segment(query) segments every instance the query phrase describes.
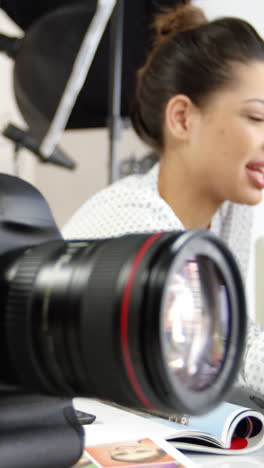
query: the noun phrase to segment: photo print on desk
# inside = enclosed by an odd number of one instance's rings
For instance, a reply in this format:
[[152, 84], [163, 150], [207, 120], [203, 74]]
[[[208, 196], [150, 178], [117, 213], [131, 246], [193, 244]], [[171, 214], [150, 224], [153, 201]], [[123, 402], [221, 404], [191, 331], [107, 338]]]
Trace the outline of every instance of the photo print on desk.
[[[123, 441], [114, 443], [97, 445], [85, 448], [85, 453], [95, 465], [100, 468], [116, 468], [120, 467], [141, 468], [165, 468], [192, 468], [195, 466], [186, 456], [174, 449], [172, 449], [166, 441], [155, 441], [149, 438], [143, 438], [145, 439]], [[92, 465], [87, 464], [87, 467], [94, 468]], [[81, 466], [86, 467], [85, 463], [84, 465], [76, 465], [76, 467]]]

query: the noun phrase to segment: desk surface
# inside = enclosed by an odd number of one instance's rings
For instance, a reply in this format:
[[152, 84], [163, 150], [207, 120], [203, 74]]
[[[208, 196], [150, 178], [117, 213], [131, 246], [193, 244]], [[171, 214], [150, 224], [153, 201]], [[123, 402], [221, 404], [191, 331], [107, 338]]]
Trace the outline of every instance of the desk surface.
[[264, 449], [259, 450], [259, 451], [252, 454], [246, 455], [223, 456], [221, 455], [199, 454], [187, 454], [191, 460], [197, 463], [200, 468], [245, 468], [264, 467]]

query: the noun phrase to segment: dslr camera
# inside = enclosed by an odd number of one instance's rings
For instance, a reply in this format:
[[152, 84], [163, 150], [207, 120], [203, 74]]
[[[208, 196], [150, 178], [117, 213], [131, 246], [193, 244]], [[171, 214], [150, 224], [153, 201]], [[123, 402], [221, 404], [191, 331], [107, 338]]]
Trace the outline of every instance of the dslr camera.
[[[1, 430], [6, 437], [5, 449], [0, 446], [0, 457], [4, 467], [70, 467], [80, 456], [83, 445], [83, 433], [71, 403], [74, 396], [94, 397], [134, 408], [144, 408], [171, 413], [199, 414], [208, 411], [220, 402], [231, 387], [240, 366], [246, 330], [246, 310], [243, 284], [238, 267], [229, 249], [217, 238], [205, 230], [133, 234], [111, 239], [63, 240], [46, 201], [34, 187], [19, 178], [2, 174], [0, 178], [0, 231], [1, 371], [1, 417], [4, 421]], [[14, 434], [24, 458], [8, 460]], [[60, 449], [66, 456], [60, 458]]]

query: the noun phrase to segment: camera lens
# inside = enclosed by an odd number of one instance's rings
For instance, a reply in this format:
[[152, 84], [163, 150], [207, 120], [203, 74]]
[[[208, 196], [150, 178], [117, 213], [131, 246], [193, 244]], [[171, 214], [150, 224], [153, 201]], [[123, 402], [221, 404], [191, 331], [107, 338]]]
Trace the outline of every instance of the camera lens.
[[18, 384], [33, 390], [66, 395], [93, 396], [128, 406], [198, 414], [216, 405], [223, 397], [235, 378], [243, 351], [246, 322], [245, 301], [242, 282], [237, 266], [228, 249], [208, 231], [195, 231], [129, 235], [114, 239], [75, 241], [54, 241], [20, 251], [7, 262], [5, 278], [7, 293], [4, 322], [6, 350]]

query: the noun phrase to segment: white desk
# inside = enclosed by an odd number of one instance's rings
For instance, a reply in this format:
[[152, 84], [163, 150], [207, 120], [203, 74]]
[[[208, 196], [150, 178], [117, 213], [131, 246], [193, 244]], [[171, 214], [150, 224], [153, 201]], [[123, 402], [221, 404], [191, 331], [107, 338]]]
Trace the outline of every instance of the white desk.
[[249, 455], [239, 455], [229, 456], [202, 454], [191, 454], [186, 453], [192, 461], [196, 462], [200, 468], [245, 468], [264, 467], [264, 449], [260, 449], [262, 450]]

